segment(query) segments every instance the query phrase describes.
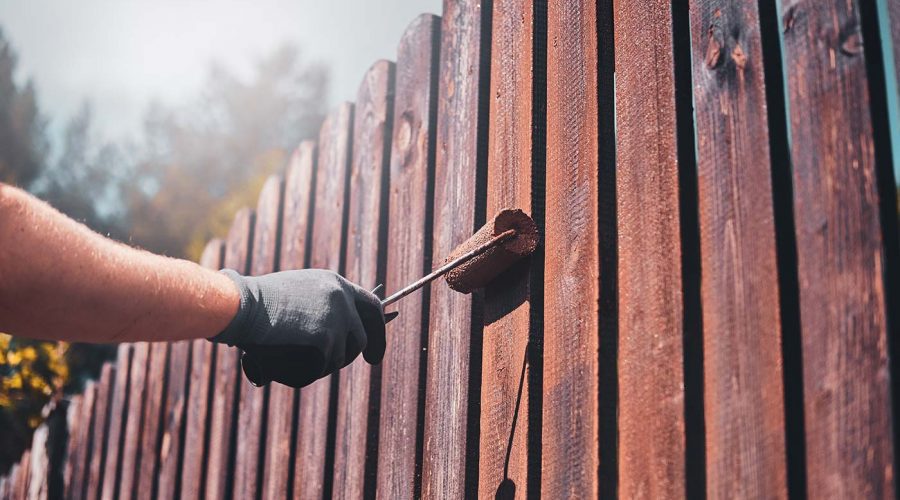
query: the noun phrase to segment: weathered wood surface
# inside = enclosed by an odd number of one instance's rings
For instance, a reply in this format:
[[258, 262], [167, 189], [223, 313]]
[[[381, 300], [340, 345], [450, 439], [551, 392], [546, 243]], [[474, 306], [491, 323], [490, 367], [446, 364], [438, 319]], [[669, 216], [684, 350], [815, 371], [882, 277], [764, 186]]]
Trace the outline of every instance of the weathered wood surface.
[[145, 342], [134, 343], [130, 369], [127, 417], [122, 448], [120, 452], [121, 464], [120, 480], [118, 484], [118, 498], [132, 498], [136, 493], [137, 469], [143, 424], [144, 405], [146, 397], [146, 381], [150, 344]]
[[[79, 433], [77, 431], [79, 427], [80, 408], [83, 400], [83, 394], [77, 394], [72, 396], [69, 402], [66, 414], [66, 420], [68, 433], [66, 447], [66, 454], [63, 475], [64, 491], [67, 495], [72, 484], [72, 480], [76, 464], [75, 457], [77, 453]], [[8, 475], [9, 480], [7, 485], [11, 484], [13, 477], [13, 469], [11, 469]]]
[[19, 462], [19, 468], [16, 481], [12, 492], [15, 499], [23, 499], [27, 498], [29, 486], [33, 479], [31, 475], [31, 450], [26, 448]]
[[116, 496], [116, 490], [120, 481], [122, 457], [121, 452], [124, 442], [124, 434], [128, 417], [131, 359], [133, 348], [132, 344], [123, 343], [119, 345], [117, 350], [116, 373], [109, 412], [109, 423], [106, 444], [106, 458], [103, 467], [103, 478], [100, 496], [103, 500], [113, 500]]
[[[211, 389], [215, 372], [215, 345], [204, 339], [198, 339], [191, 342], [191, 366], [186, 404], [185, 430], [181, 468], [181, 497], [187, 499], [195, 499], [203, 497], [207, 472], [206, 463], [206, 452], [209, 448], [209, 419], [212, 394]], [[208, 242], [201, 256], [199, 263], [204, 267], [212, 269], [219, 269], [223, 263], [224, 251], [224, 241], [217, 238]]]
[[548, 4], [548, 31], [547, 78], [547, 162], [546, 211], [544, 304], [546, 312], [544, 326], [544, 355], [541, 494], [550, 499], [570, 496], [596, 497], [598, 493], [599, 444], [598, 397], [599, 304], [601, 271], [599, 258], [598, 182], [612, 182], [608, 179], [598, 179], [598, 98], [596, 5], [591, 2], [568, 0]]
[[[238, 397], [238, 382], [243, 376], [240, 371], [238, 350], [223, 344], [216, 344], [215, 349], [216, 366], [212, 390], [213, 402], [209, 419], [209, 454], [206, 460], [207, 478], [205, 493], [208, 498], [217, 498], [230, 497], [233, 490], [234, 468], [237, 449], [237, 424], [236, 420]], [[237, 212], [225, 243], [223, 266], [244, 274], [248, 273], [255, 215], [253, 209], [245, 208]]]
[[[286, 173], [282, 213], [279, 268], [284, 270], [305, 268], [307, 259], [306, 250], [310, 220], [315, 161], [315, 142], [305, 141], [294, 151]], [[277, 383], [269, 386], [270, 395], [267, 422], [267, 440], [265, 452], [262, 492], [264, 498], [276, 498], [288, 494], [292, 489], [292, 464], [294, 445], [293, 425], [299, 391]]]
[[685, 444], [684, 427], [682, 291], [678, 172], [672, 13], [670, 4], [658, 1], [625, 2], [617, 0], [614, 5], [616, 87], [617, 159], [616, 179], [618, 248], [619, 344], [618, 349], [619, 419], [619, 492], [627, 498], [638, 496], [676, 498], [685, 496]]
[[[240, 393], [237, 426], [237, 442], [234, 483], [234, 497], [239, 498], [251, 498], [256, 496], [262, 480], [259, 464], [264, 455], [261, 448], [266, 443], [262, 440], [265, 431], [267, 387], [260, 388], [253, 385], [244, 376], [240, 376], [239, 389]], [[273, 272], [277, 268], [278, 238], [283, 182], [279, 176], [271, 176], [266, 180], [259, 197], [255, 221], [250, 269], [250, 275], [260, 275]]]
[[[445, 0], [443, 13], [438, 95], [437, 142], [435, 173], [433, 262], [440, 261], [484, 223], [484, 175], [486, 164], [488, 90], [486, 86], [489, 68], [489, 30], [485, 33], [484, 19], [490, 19], [490, 13], [482, 10], [482, 0]], [[426, 384], [422, 478], [422, 496], [428, 498], [459, 498], [477, 495], [478, 455], [478, 405], [470, 402], [480, 400], [480, 297], [452, 292], [443, 282], [431, 286]]]
[[150, 354], [148, 366], [142, 431], [139, 458], [137, 465], [137, 498], [155, 498], [157, 493], [159, 470], [159, 455], [163, 425], [162, 418], [165, 405], [166, 372], [170, 348], [170, 344], [166, 342], [152, 342], [150, 346]]
[[[441, 18], [425, 14], [418, 16], [408, 27], [398, 43], [390, 166], [389, 206], [385, 292], [389, 295], [431, 271], [431, 255], [433, 184], [435, 149], [436, 92]], [[420, 425], [424, 403], [424, 348], [427, 344], [427, 314], [429, 289], [404, 298], [394, 308], [400, 315], [387, 326], [387, 348], [381, 369], [381, 391], [377, 478], [377, 497], [387, 499], [411, 499], [417, 496], [417, 454], [421, 449]]]
[[[310, 267], [343, 272], [343, 253], [346, 246], [344, 236], [347, 214], [346, 186], [348, 181], [351, 157], [351, 138], [354, 116], [354, 108], [352, 103], [343, 103], [326, 118], [321, 128], [319, 137], [318, 160], [311, 246]], [[333, 463], [327, 463], [329, 439], [333, 439], [334, 428], [330, 411], [333, 375], [317, 381], [301, 390], [299, 413], [297, 453], [294, 477], [294, 497], [304, 499], [317, 499], [330, 494], [331, 478]]]
[[169, 361], [165, 376], [167, 386], [161, 424], [162, 437], [159, 446], [159, 458], [157, 495], [162, 498], [174, 498], [176, 491], [180, 491], [178, 482], [181, 480], [183, 469], [181, 460], [182, 456], [182, 438], [185, 423], [188, 388], [189, 367], [191, 352], [191, 342], [187, 341], [170, 342]]
[[[70, 450], [69, 459], [73, 462], [71, 477], [68, 483], [67, 496], [78, 499], [84, 498], [88, 471], [89, 459], [91, 451], [91, 436], [93, 411], [97, 393], [97, 382], [92, 380], [86, 383], [81, 404], [77, 406], [79, 415], [76, 421], [78, 426], [69, 428], [74, 430], [73, 434], [75, 446]], [[21, 476], [22, 470], [20, 465], [18, 472]], [[25, 480], [20, 476], [18, 480]]]
[[782, 358], [778, 274], [777, 269], [771, 169], [759, 17], [756, 3], [704, 0], [690, 7], [697, 142], [698, 206], [703, 279], [701, 289], [703, 319], [704, 389], [706, 438], [707, 494], [714, 498], [737, 496], [783, 498], [787, 496]]
[[889, 497], [895, 495], [889, 386], [883, 254], [872, 125], [858, 2], [804, 2], [788, 0], [782, 6], [786, 76], [790, 101], [791, 151], [801, 314], [808, 494], [810, 498]]
[[[513, 496], [523, 498], [529, 494], [529, 475], [537, 472], [530, 456], [529, 441], [534, 433], [532, 384], [540, 372], [534, 372], [534, 356], [541, 348], [533, 342], [532, 318], [534, 297], [542, 296], [541, 283], [533, 281], [532, 274], [541, 257], [534, 256], [525, 259], [493, 281], [484, 291], [484, 315], [479, 462], [479, 496]], [[490, 82], [492, 99], [490, 113], [489, 154], [487, 178], [487, 213], [489, 218], [504, 208], [520, 208], [533, 216], [532, 181], [540, 186], [542, 179], [533, 179], [534, 140], [543, 143], [544, 137], [534, 137], [542, 124], [535, 122], [533, 92], [538, 84], [533, 80], [538, 73], [543, 74], [546, 68], [536, 68], [536, 34], [535, 11], [537, 5], [511, 0], [494, 0]]]
[[98, 382], [96, 400], [93, 411], [92, 425], [93, 429], [90, 455], [85, 488], [85, 497], [95, 499], [99, 497], [103, 482], [104, 462], [106, 458], [106, 446], [110, 413], [110, 401], [112, 394], [116, 389], [114, 385], [116, 369], [111, 363], [104, 363], [101, 369], [100, 377]]
[[[386, 224], [384, 210], [386, 202], [393, 105], [394, 79], [394, 63], [382, 60], [372, 65], [365, 75], [357, 93], [353, 137], [353, 148], [349, 187], [348, 218], [346, 240], [345, 277], [369, 290], [384, 281], [384, 267], [378, 251], [385, 247]], [[377, 462], [379, 397], [380, 393], [380, 367], [373, 368], [360, 356], [340, 372], [337, 399], [333, 498], [360, 498], [374, 494], [375, 476], [367, 477]]]

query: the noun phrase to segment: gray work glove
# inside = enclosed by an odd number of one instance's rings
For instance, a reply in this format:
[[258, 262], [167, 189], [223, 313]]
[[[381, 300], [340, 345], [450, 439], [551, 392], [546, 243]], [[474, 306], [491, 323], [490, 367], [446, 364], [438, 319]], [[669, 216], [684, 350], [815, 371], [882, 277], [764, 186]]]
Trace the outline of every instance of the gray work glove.
[[241, 298], [238, 312], [224, 331], [210, 340], [238, 347], [244, 351], [241, 362], [244, 373], [253, 384], [261, 386], [273, 381], [294, 387], [303, 387], [347, 365], [362, 352], [364, 360], [375, 365], [382, 360], [385, 349], [385, 321], [381, 301], [374, 295], [331, 271], [312, 269], [279, 272], [256, 277], [242, 275], [226, 268], [223, 273], [232, 279], [240, 290]]

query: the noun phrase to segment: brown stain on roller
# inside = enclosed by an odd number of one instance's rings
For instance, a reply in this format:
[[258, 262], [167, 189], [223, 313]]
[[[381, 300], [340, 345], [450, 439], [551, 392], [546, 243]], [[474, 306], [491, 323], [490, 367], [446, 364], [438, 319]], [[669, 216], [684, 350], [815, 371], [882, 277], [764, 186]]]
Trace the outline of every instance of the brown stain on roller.
[[511, 229], [516, 231], [516, 236], [506, 242], [491, 248], [445, 274], [446, 283], [454, 290], [463, 293], [470, 293], [476, 289], [485, 287], [497, 276], [516, 262], [534, 251], [540, 239], [538, 228], [530, 216], [520, 209], [504, 209], [465, 242], [453, 250], [444, 262], [447, 263], [486, 244], [502, 233]]

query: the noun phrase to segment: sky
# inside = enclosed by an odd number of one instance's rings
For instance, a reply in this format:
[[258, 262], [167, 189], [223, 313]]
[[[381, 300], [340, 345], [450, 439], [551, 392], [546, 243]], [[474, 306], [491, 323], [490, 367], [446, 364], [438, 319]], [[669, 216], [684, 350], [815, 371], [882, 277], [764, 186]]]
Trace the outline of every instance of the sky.
[[66, 120], [75, 113], [86, 98], [91, 102], [98, 131], [114, 139], [138, 133], [145, 108], [154, 99], [171, 104], [187, 101], [198, 91], [212, 59], [247, 75], [255, 60], [287, 41], [299, 44], [306, 58], [325, 62], [331, 70], [330, 103], [353, 99], [365, 70], [379, 58], [395, 59], [396, 46], [405, 28], [420, 12], [441, 13], [441, 0], [177, 0], [0, 0], [0, 24], [18, 53], [20, 78], [35, 81], [41, 109], [50, 120], [51, 139], [58, 137]]

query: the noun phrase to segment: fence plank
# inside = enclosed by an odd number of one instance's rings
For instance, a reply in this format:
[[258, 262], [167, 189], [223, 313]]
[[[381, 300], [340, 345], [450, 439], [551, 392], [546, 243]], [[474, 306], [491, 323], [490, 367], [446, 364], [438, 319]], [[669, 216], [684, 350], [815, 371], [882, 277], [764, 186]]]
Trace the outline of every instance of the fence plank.
[[[536, 347], [531, 343], [533, 300], [543, 292], [531, 289], [541, 285], [531, 277], [539, 256], [517, 264], [485, 289], [482, 367], [479, 496], [528, 495], [530, 466], [529, 443], [532, 422], [532, 383], [536, 375], [530, 350]], [[487, 213], [489, 217], [506, 208], [520, 208], [533, 215], [532, 194], [534, 139], [543, 142], [544, 138], [533, 138], [535, 126], [533, 96], [535, 71], [535, 25], [537, 4], [508, 0], [496, 0], [493, 5], [491, 65], [490, 81], [492, 100], [490, 114], [489, 155], [487, 179]]]
[[671, 4], [655, 0], [638, 2], [616, 1], [614, 5], [616, 87], [617, 167], [619, 354], [619, 490], [624, 497], [641, 496], [676, 498], [685, 496], [685, 459], [683, 365], [683, 313], [676, 116], [672, 11]]
[[[286, 173], [281, 228], [279, 269], [300, 269], [306, 267], [309, 222], [315, 162], [315, 142], [303, 141], [293, 154]], [[291, 490], [290, 478], [293, 446], [294, 441], [292, 431], [299, 391], [281, 384], [272, 384], [269, 389], [270, 393], [267, 426], [267, 438], [262, 489], [264, 498], [277, 498], [287, 495]]]
[[31, 449], [25, 449], [20, 460], [15, 489], [13, 493], [15, 499], [23, 499], [27, 498], [27, 494], [30, 482], [31, 482]]
[[181, 439], [185, 418], [187, 389], [191, 343], [188, 340], [170, 343], [169, 363], [166, 371], [167, 385], [162, 421], [162, 437], [159, 447], [159, 459], [158, 496], [162, 498], [174, 498], [182, 470], [182, 466], [180, 462], [182, 445]]
[[86, 498], [95, 499], [100, 495], [105, 467], [107, 436], [108, 438], [110, 415], [110, 401], [112, 393], [116, 391], [115, 381], [116, 369], [112, 363], [104, 363], [101, 369], [94, 409], [92, 413], [92, 421], [93, 433], [91, 447], [92, 451], [88, 468], [86, 483]]
[[550, 3], [548, 13], [548, 39], [555, 41], [547, 47], [547, 163], [554, 166], [547, 169], [546, 190], [545, 280], [544, 301], [545, 307], [544, 356], [541, 493], [547, 497], [560, 498], [573, 493], [587, 497], [596, 497], [599, 492], [597, 471], [599, 467], [599, 423], [598, 418], [600, 261], [598, 207], [598, 97], [596, 4], [579, 0]]
[[119, 491], [118, 498], [132, 498], [136, 493], [136, 481], [137, 465], [140, 459], [140, 452], [141, 434], [143, 426], [144, 403], [146, 398], [146, 380], [149, 356], [149, 343], [140, 342], [134, 344], [129, 379], [129, 397], [127, 414], [129, 417], [126, 422], [125, 433], [121, 450], [121, 479], [118, 485]]
[[690, 9], [693, 53], [693, 73], [698, 155], [697, 160], [701, 257], [703, 263], [702, 298], [707, 481], [707, 493], [712, 497], [787, 497], [780, 322], [772, 183], [760, 30], [756, 2], [739, 4], [720, 0], [700, 1]]
[[808, 489], [809, 498], [836, 498], [856, 496], [887, 497], [895, 495], [888, 378], [885, 296], [882, 274], [883, 253], [876, 179], [872, 124], [866, 78], [866, 64], [857, 2], [804, 2], [790, 0], [783, 2], [785, 64], [790, 102], [791, 143], [801, 316]]
[[[70, 498], [80, 499], [84, 498], [86, 486], [86, 477], [88, 473], [91, 448], [92, 417], [97, 393], [97, 383], [93, 379], [86, 383], [81, 404], [78, 408], [80, 414], [77, 420], [79, 426], [71, 429], [77, 432], [76, 445], [68, 457], [72, 462], [72, 473], [67, 494]], [[16, 479], [21, 481], [25, 480], [21, 476]], [[21, 467], [18, 472], [21, 474]]]
[[[48, 446], [49, 426], [47, 421], [46, 421], [35, 429], [32, 438], [30, 461], [30, 478], [26, 498], [33, 500], [48, 498], [49, 494], [48, 490], [49, 472]], [[4, 497], [0, 492], [0, 498]]]
[[[397, 53], [393, 136], [391, 149], [387, 257], [385, 288], [388, 295], [430, 271], [432, 230], [433, 176], [435, 145], [436, 92], [441, 18], [424, 13], [416, 18], [407, 28], [400, 40]], [[429, 292], [425, 291], [405, 297], [395, 308], [400, 314], [388, 327], [388, 346], [382, 366], [382, 373], [376, 494], [379, 498], [410, 499], [416, 497], [416, 457], [421, 438], [418, 427], [423, 404], [423, 347], [427, 345], [427, 313]]]
[[[266, 388], [256, 387], [241, 375], [239, 385], [240, 394], [237, 427], [237, 440], [239, 444], [236, 453], [234, 494], [236, 498], [252, 498], [256, 496], [261, 480], [259, 476], [262, 455], [260, 449], [264, 433]], [[253, 240], [250, 274], [259, 275], [273, 272], [277, 265], [277, 236], [281, 205], [282, 182], [280, 177], [273, 176], [268, 178], [259, 196]]]
[[[484, 33], [483, 15], [488, 20], [491, 14], [482, 11], [480, 0], [445, 0], [443, 13], [438, 95], [437, 143], [435, 172], [433, 257], [435, 262], [440, 261], [484, 223], [484, 175], [486, 162], [488, 90], [484, 84], [488, 76], [489, 31]], [[473, 316], [479, 314], [480, 295], [470, 296], [453, 292], [442, 282], [431, 287], [425, 405], [422, 477], [422, 495], [427, 498], [459, 498], [476, 495], [478, 424], [477, 405], [470, 405], [470, 399], [479, 400], [481, 336], [480, 317], [473, 321]]]
[[[206, 452], [209, 448], [208, 432], [210, 427], [209, 418], [210, 399], [212, 395], [210, 390], [215, 372], [215, 345], [204, 339], [198, 339], [191, 342], [191, 363], [190, 380], [188, 389], [183, 458], [181, 469], [182, 478], [181, 487], [181, 498], [194, 499], [203, 497], [206, 474]], [[208, 242], [200, 258], [200, 265], [212, 269], [221, 268], [224, 251], [224, 242], [220, 239], [214, 239]]]
[[[349, 180], [351, 137], [354, 109], [351, 103], [343, 103], [327, 117], [320, 130], [316, 187], [311, 254], [311, 267], [343, 272], [344, 229], [346, 225], [347, 205], [345, 186]], [[333, 427], [330, 423], [333, 375], [317, 381], [301, 390], [297, 451], [294, 488], [295, 497], [303, 499], [318, 499], [331, 494], [327, 487], [331, 485], [331, 465], [327, 461], [333, 442]]]
[[143, 426], [141, 436], [140, 455], [137, 467], [137, 498], [156, 498], [157, 481], [159, 474], [159, 456], [162, 428], [162, 416], [165, 405], [166, 371], [169, 356], [170, 346], [168, 342], [151, 342], [146, 387], [146, 401], [144, 405]]
[[[350, 183], [345, 275], [348, 279], [369, 289], [383, 282], [384, 274], [383, 264], [379, 261], [379, 250], [383, 250], [385, 222], [382, 209], [385, 205], [393, 106], [394, 66], [392, 62], [382, 60], [375, 63], [364, 76], [357, 95]], [[372, 448], [377, 450], [378, 430], [377, 424], [380, 389], [380, 367], [373, 368], [360, 357], [343, 369], [339, 378], [337, 402], [334, 471], [334, 498], [363, 498], [364, 490], [374, 492], [374, 477], [365, 477], [371, 466], [373, 469], [378, 455], [370, 453]], [[370, 391], [375, 391], [375, 396], [370, 398]]]
[[121, 470], [121, 449], [124, 443], [124, 434], [126, 423], [128, 419], [129, 380], [131, 369], [132, 344], [122, 343], [117, 347], [116, 374], [109, 412], [109, 428], [106, 443], [106, 457], [103, 469], [103, 479], [100, 497], [104, 500], [112, 500], [117, 496], [115, 492], [120, 480]]
[[[213, 401], [210, 418], [209, 443], [209, 455], [206, 461], [207, 473], [206, 494], [207, 498], [230, 498], [233, 490], [233, 484], [237, 434], [236, 421], [239, 377], [241, 377], [238, 355], [238, 350], [223, 344], [215, 344], [216, 364], [214, 378]], [[244, 274], [249, 271], [249, 255], [255, 215], [252, 209], [244, 208], [237, 212], [226, 240], [223, 261], [223, 266]]]

